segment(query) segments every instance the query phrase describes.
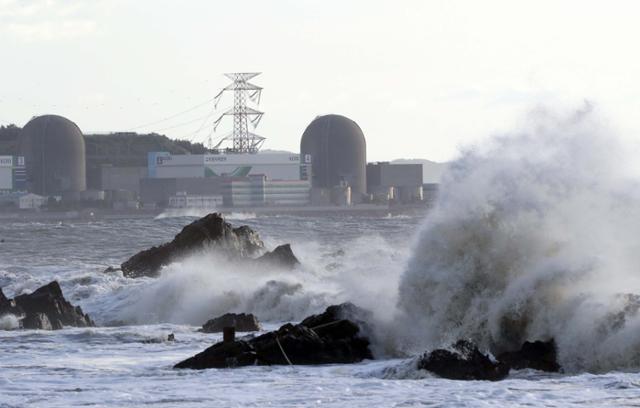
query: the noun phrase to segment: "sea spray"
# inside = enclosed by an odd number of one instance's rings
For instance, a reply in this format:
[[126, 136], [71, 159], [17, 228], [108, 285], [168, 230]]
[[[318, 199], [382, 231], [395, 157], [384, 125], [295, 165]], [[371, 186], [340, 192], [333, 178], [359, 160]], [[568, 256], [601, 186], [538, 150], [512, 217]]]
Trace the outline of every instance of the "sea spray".
[[[229, 312], [245, 312], [255, 314], [261, 321], [272, 322], [299, 321], [311, 314], [320, 312], [330, 305], [347, 301], [351, 301], [382, 316], [390, 316], [395, 310], [398, 280], [408, 254], [404, 246], [389, 242], [379, 235], [373, 234], [352, 240], [343, 241], [328, 247], [313, 241], [293, 242], [292, 247], [302, 264], [292, 270], [234, 261], [213, 250], [202, 250], [165, 267], [158, 278], [129, 279], [128, 284], [109, 294], [107, 298], [87, 299], [89, 310], [95, 310], [95, 316], [104, 323], [119, 322], [129, 324], [171, 323], [200, 325], [210, 318]], [[267, 245], [271, 247], [276, 243], [267, 237]], [[121, 279], [118, 275], [111, 279]]]
[[14, 315], [12, 314], [3, 314], [5, 315], [0, 315], [0, 330], [11, 330], [16, 329], [20, 327], [20, 322], [18, 318]]
[[[156, 220], [160, 220], [170, 218], [200, 218], [214, 212], [219, 212], [221, 209], [211, 208], [200, 208], [194, 207], [192, 208], [181, 208], [167, 209], [155, 217]], [[226, 220], [248, 220], [256, 218], [257, 214], [250, 212], [235, 212], [231, 213], [225, 213], [224, 216]]]
[[558, 346], [560, 362], [567, 371], [598, 371], [640, 367], [640, 299], [631, 294], [640, 293], [640, 190], [631, 173], [632, 159], [610, 131], [600, 124], [597, 117], [587, 109], [563, 118], [541, 110], [532, 115], [523, 129], [513, 134], [497, 137], [481, 147], [466, 150], [449, 168], [442, 181], [436, 206], [424, 222], [407, 268], [400, 282], [398, 332], [403, 334], [396, 347], [413, 352], [446, 345], [458, 339], [471, 339], [484, 348], [497, 352], [518, 348], [526, 340], [546, 340], [554, 338]]

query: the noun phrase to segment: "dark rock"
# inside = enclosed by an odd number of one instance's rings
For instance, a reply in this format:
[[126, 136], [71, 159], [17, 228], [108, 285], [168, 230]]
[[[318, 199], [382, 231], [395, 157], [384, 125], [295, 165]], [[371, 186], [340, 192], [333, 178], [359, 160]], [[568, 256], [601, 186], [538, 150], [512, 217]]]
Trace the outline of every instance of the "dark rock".
[[418, 368], [427, 370], [443, 378], [458, 380], [486, 380], [495, 381], [503, 379], [509, 374], [509, 366], [499, 362], [494, 362], [486, 355], [482, 354], [474, 344], [464, 340], [460, 340], [452, 346], [452, 350], [438, 349], [423, 355], [418, 362]]
[[212, 213], [187, 225], [175, 237], [171, 242], [139, 252], [123, 263], [121, 267], [123, 274], [128, 277], [157, 276], [161, 268], [174, 260], [191, 252], [202, 248], [206, 245], [213, 245], [222, 250], [230, 257], [246, 258], [263, 249], [264, 245], [257, 234], [248, 225], [234, 228], [217, 213]]
[[194, 356], [175, 365], [174, 368], [204, 369], [211, 368], [229, 368], [243, 366], [256, 365], [259, 360], [252, 345], [246, 341], [239, 340], [232, 342], [219, 342], [208, 348], [204, 351]]
[[15, 307], [15, 303], [13, 302], [8, 298], [6, 296], [3, 292], [1, 288], [0, 289], [0, 311], [11, 308], [11, 307]]
[[373, 357], [369, 347], [369, 340], [362, 336], [358, 324], [346, 319], [339, 318], [339, 311], [347, 308], [340, 306], [329, 308], [322, 314], [305, 319], [309, 325], [314, 323], [314, 329], [302, 323], [297, 325], [287, 324], [274, 331], [249, 339], [242, 339], [226, 343], [220, 342], [192, 357], [177, 364], [174, 368], [189, 368], [193, 369], [220, 368], [254, 365], [283, 365], [287, 364], [300, 365], [335, 364], [355, 363]]
[[[87, 327], [94, 326], [93, 321], [85, 314], [79, 306], [75, 307], [64, 298], [62, 291], [57, 281], [53, 281], [30, 294], [21, 295], [14, 298], [15, 303], [24, 313], [25, 317], [23, 321], [24, 328], [59, 329], [64, 326]], [[45, 315], [46, 321], [41, 315]], [[48, 319], [49, 324], [45, 324]]]
[[516, 351], [503, 353], [498, 356], [499, 361], [507, 365], [512, 369], [527, 369], [527, 368], [550, 372], [557, 372], [561, 369], [557, 361], [557, 352], [555, 342], [553, 339], [546, 342], [541, 341], [529, 342], [525, 342], [522, 346], [520, 350]]
[[61, 329], [65, 326], [85, 327], [94, 325], [89, 316], [84, 314], [80, 307], [75, 307], [68, 302], [64, 297], [58, 283], [54, 281], [29, 294], [21, 295], [9, 300], [0, 289], [0, 315], [8, 314], [12, 314], [19, 318], [21, 327], [27, 329], [31, 329], [52, 330]]
[[357, 306], [350, 302], [346, 302], [341, 304], [329, 306], [323, 313], [310, 316], [304, 319], [300, 324], [313, 329], [321, 328], [342, 320], [348, 320], [354, 323], [362, 330], [366, 332], [371, 332], [369, 325], [372, 320], [372, 313]]
[[296, 256], [294, 254], [291, 248], [290, 244], [284, 244], [277, 247], [272, 251], [268, 252], [256, 259], [257, 262], [264, 264], [270, 264], [276, 266], [283, 266], [291, 269], [300, 263]]
[[232, 313], [228, 313], [218, 317], [207, 321], [199, 331], [207, 333], [217, 333], [222, 332], [224, 327], [234, 327], [237, 332], [247, 332], [260, 331], [261, 327], [256, 317], [252, 314], [247, 314], [243, 313], [239, 314]]
[[264, 245], [257, 233], [247, 226], [242, 226], [235, 228], [224, 220], [220, 214], [212, 213], [187, 225], [174, 238], [171, 242], [139, 252], [130, 258], [121, 265], [120, 269], [109, 267], [103, 272], [113, 272], [121, 270], [124, 276], [135, 278], [145, 276], [154, 277], [158, 275], [162, 267], [188, 254], [206, 247], [210, 246], [219, 250], [230, 259], [245, 261], [259, 265], [271, 265], [292, 268], [299, 263], [288, 244], [278, 246], [274, 250], [254, 259], [251, 257], [264, 249]]
[[116, 272], [121, 271], [121, 268], [117, 268], [112, 266], [108, 266], [103, 272], [104, 273], [112, 273]]
[[1, 288], [0, 289], [0, 316], [11, 314], [19, 318], [24, 316], [24, 311], [16, 305], [15, 301], [6, 297]]
[[175, 335], [174, 333], [170, 333], [167, 338], [167, 341], [172, 342], [176, 341], [175, 340]]
[[35, 313], [27, 314], [25, 318], [21, 322], [22, 328], [27, 329], [52, 330], [58, 330], [64, 328], [59, 321], [56, 321], [56, 325], [54, 327], [51, 322], [45, 313]]

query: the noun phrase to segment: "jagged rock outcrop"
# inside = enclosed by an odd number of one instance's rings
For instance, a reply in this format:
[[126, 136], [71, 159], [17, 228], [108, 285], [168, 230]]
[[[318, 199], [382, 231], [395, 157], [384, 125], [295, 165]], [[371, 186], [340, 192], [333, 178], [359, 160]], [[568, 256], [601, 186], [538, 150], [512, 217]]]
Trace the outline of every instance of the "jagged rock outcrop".
[[57, 281], [52, 282], [39, 288], [31, 294], [25, 294], [17, 296], [11, 300], [7, 298], [0, 289], [0, 315], [8, 314], [12, 314], [20, 319], [21, 327], [27, 329], [34, 329], [51, 330], [60, 329], [64, 326], [85, 327], [95, 326], [93, 322], [88, 315], [84, 314], [82, 310], [79, 306], [74, 306], [64, 298], [62, 291]]
[[183, 256], [208, 246], [215, 247], [231, 259], [248, 260], [290, 267], [298, 263], [289, 245], [283, 245], [257, 259], [251, 257], [264, 250], [264, 245], [257, 233], [247, 226], [241, 226], [234, 229], [219, 213], [212, 213], [191, 223], [183, 228], [172, 241], [137, 253], [122, 264], [121, 269], [124, 276], [135, 278], [145, 276], [153, 277], [158, 275], [162, 267]]
[[225, 327], [234, 327], [237, 332], [252, 332], [261, 330], [260, 324], [257, 318], [252, 314], [248, 314], [242, 313], [238, 314], [234, 313], [227, 313], [219, 317], [207, 321], [199, 331], [207, 333], [221, 333]]
[[182, 229], [171, 242], [139, 252], [130, 258], [121, 265], [121, 269], [124, 275], [130, 277], [157, 276], [161, 268], [174, 260], [191, 252], [202, 248], [206, 245], [214, 245], [218, 247], [231, 257], [249, 256], [264, 248], [264, 244], [253, 230], [245, 225], [234, 229], [219, 213], [212, 213], [191, 223]]
[[[369, 345], [369, 340], [362, 335], [359, 325], [353, 321], [342, 318], [340, 313], [347, 309], [357, 309], [354, 305], [347, 306], [342, 305], [332, 307], [320, 315], [312, 316], [297, 325], [287, 324], [276, 330], [251, 339], [241, 339], [226, 343], [222, 342], [215, 344], [198, 354], [175, 365], [175, 368], [203, 369], [210, 368], [226, 368], [253, 365], [305, 365], [354, 363], [373, 358]], [[364, 316], [366, 312], [358, 312]]]
[[545, 342], [541, 341], [525, 342], [522, 346], [520, 350], [516, 351], [502, 353], [497, 357], [500, 362], [506, 364], [512, 369], [526, 369], [528, 368], [542, 371], [553, 372], [557, 372], [561, 369], [557, 361], [557, 352], [555, 342], [553, 339]]
[[509, 374], [509, 366], [500, 362], [493, 361], [486, 355], [482, 354], [474, 344], [465, 340], [460, 340], [452, 346], [450, 350], [444, 349], [437, 349], [423, 355], [418, 361], [418, 368], [427, 370], [443, 378], [459, 380], [484, 380], [495, 381], [503, 379]]
[[277, 246], [272, 252], [268, 252], [256, 259], [257, 263], [268, 264], [276, 266], [284, 267], [292, 269], [293, 268], [300, 263], [296, 256], [294, 254], [289, 243]]
[[423, 355], [418, 361], [418, 368], [428, 370], [444, 378], [460, 380], [487, 380], [494, 381], [504, 379], [511, 369], [532, 369], [550, 372], [558, 372], [561, 368], [557, 361], [557, 353], [555, 343], [553, 339], [546, 341], [525, 342], [519, 350], [500, 354], [495, 361], [488, 356], [481, 353], [475, 344], [465, 340], [460, 340], [449, 349], [438, 349]]

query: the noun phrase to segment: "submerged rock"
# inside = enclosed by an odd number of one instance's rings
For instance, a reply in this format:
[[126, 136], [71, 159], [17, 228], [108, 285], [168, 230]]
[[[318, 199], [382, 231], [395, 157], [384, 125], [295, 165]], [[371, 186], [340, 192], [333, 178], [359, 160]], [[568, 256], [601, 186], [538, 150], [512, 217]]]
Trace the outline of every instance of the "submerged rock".
[[458, 380], [484, 380], [495, 381], [504, 379], [509, 374], [509, 366], [500, 362], [492, 361], [487, 355], [483, 354], [478, 350], [477, 346], [470, 342], [465, 340], [460, 340], [453, 345], [450, 350], [444, 349], [437, 349], [425, 354], [418, 360], [418, 369], [424, 369], [444, 378]]
[[[212, 213], [191, 223], [183, 228], [181, 232], [176, 235], [172, 241], [140, 252], [134, 255], [122, 264], [120, 268], [125, 276], [133, 278], [145, 276], [154, 277], [158, 275], [162, 267], [181, 257], [208, 246], [212, 246], [220, 250], [227, 256], [232, 259], [250, 260], [288, 266], [294, 265], [298, 262], [288, 245], [281, 246], [257, 259], [250, 258], [264, 249], [264, 245], [257, 233], [247, 226], [241, 226], [234, 229], [219, 213]], [[116, 271], [112, 267], [110, 271]]]
[[557, 352], [555, 342], [553, 339], [545, 342], [541, 341], [525, 342], [522, 346], [520, 350], [516, 351], [503, 353], [498, 356], [498, 360], [513, 369], [532, 369], [550, 372], [557, 372], [561, 369], [557, 361]]
[[175, 365], [175, 368], [203, 369], [210, 368], [225, 368], [252, 365], [305, 365], [354, 363], [373, 358], [369, 345], [369, 340], [362, 335], [359, 325], [353, 321], [342, 318], [335, 312], [350, 308], [356, 309], [354, 305], [347, 306], [341, 305], [329, 308], [322, 314], [309, 317], [299, 325], [287, 324], [276, 330], [254, 338], [217, 343], [196, 355]]
[[74, 306], [65, 299], [61, 289], [57, 281], [52, 282], [39, 288], [31, 294], [24, 294], [16, 297], [12, 300], [7, 299], [0, 289], [0, 315], [7, 314], [12, 314], [21, 319], [21, 327], [27, 329], [34, 329], [51, 330], [60, 329], [64, 326], [85, 327], [95, 326], [93, 322], [88, 315], [84, 314], [82, 310], [79, 306]]
[[252, 332], [261, 330], [261, 326], [256, 317], [252, 314], [247, 314], [243, 313], [239, 314], [232, 313], [228, 313], [218, 317], [207, 321], [199, 331], [207, 333], [217, 333], [222, 332], [224, 327], [234, 327], [237, 332]]

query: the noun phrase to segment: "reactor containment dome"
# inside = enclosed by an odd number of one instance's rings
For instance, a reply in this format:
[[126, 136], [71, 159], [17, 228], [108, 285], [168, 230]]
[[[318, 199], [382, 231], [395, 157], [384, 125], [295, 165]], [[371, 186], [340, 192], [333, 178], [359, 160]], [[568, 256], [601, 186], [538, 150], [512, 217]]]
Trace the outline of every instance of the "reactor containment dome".
[[351, 188], [352, 195], [357, 202], [366, 191], [366, 142], [362, 131], [356, 122], [341, 115], [332, 114], [316, 117], [308, 126], [304, 132], [301, 141], [301, 154], [303, 158], [311, 157], [312, 187], [331, 188], [346, 182]]
[[86, 158], [84, 137], [78, 126], [73, 122], [63, 117], [55, 115], [45, 115], [33, 118], [23, 127], [20, 139], [20, 147], [21, 153], [24, 157], [27, 170], [27, 187], [30, 192], [44, 196], [53, 196], [80, 192], [86, 190]]

